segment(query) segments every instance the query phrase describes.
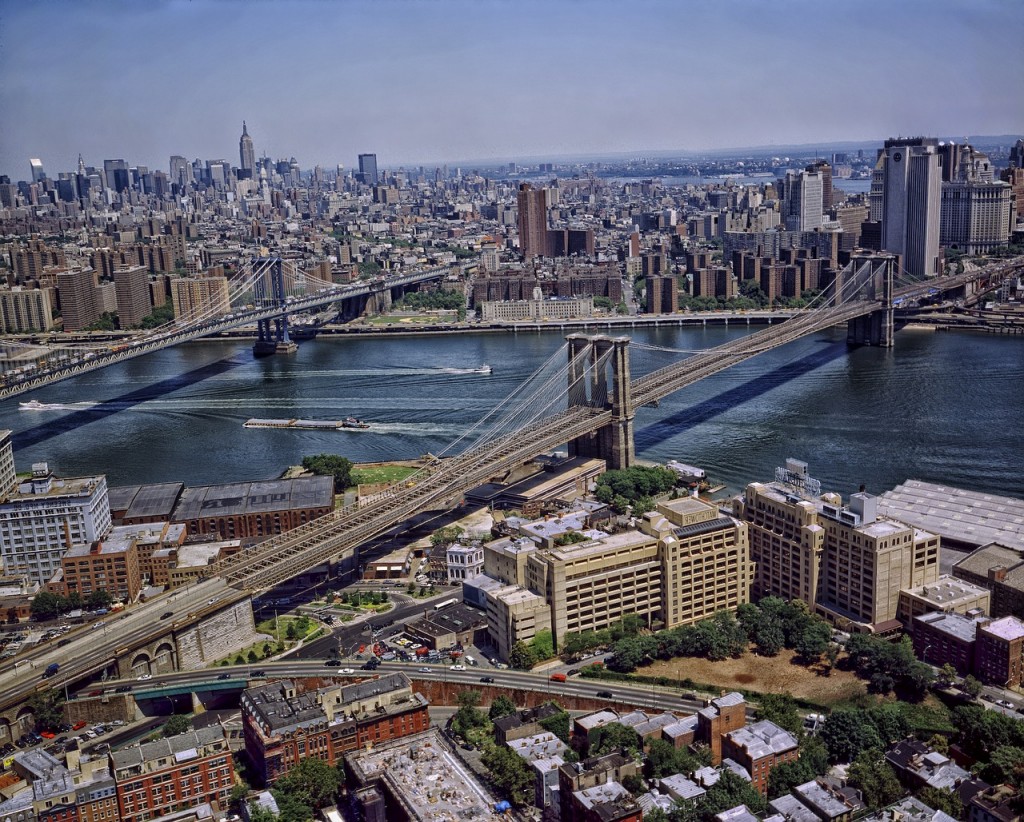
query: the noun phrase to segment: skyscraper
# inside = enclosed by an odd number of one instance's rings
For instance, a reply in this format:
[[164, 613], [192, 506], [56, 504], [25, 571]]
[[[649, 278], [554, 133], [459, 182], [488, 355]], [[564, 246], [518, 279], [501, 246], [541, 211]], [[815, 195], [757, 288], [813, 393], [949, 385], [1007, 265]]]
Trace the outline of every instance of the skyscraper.
[[521, 183], [518, 194], [518, 221], [520, 253], [528, 259], [538, 256], [545, 256], [547, 252], [547, 193], [544, 189], [536, 190], [528, 183]]
[[883, 176], [882, 200], [881, 241], [883, 250], [902, 255], [904, 271], [914, 277], [934, 276], [939, 270], [939, 241], [941, 190], [941, 175], [937, 139], [919, 138], [888, 139], [880, 153]]
[[46, 176], [41, 159], [30, 159], [30, 166], [33, 183], [40, 182], [45, 179]]
[[240, 162], [239, 173], [238, 175], [239, 179], [248, 179], [253, 177], [255, 166], [255, 155], [253, 142], [247, 131], [246, 123], [243, 119], [243, 131], [239, 142]]
[[820, 171], [808, 169], [800, 172], [788, 172], [784, 182], [784, 192], [783, 196], [785, 228], [791, 231], [813, 231], [821, 227], [823, 210], [823, 194], [822, 175]]
[[378, 182], [377, 159], [375, 154], [360, 154], [358, 157], [359, 173], [361, 182], [368, 185], [376, 185]]

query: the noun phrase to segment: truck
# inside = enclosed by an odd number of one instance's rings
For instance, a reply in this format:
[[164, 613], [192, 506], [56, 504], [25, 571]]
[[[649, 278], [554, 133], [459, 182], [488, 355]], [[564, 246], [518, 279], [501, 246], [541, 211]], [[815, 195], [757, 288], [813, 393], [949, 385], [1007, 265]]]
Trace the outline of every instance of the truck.
[[54, 662], [49, 664], [45, 670], [42, 675], [43, 678], [49, 678], [55, 675], [59, 672], [60, 667], [59, 663]]
[[565, 683], [567, 679], [567, 675], [564, 673], [555, 673], [550, 676], [550, 681]]

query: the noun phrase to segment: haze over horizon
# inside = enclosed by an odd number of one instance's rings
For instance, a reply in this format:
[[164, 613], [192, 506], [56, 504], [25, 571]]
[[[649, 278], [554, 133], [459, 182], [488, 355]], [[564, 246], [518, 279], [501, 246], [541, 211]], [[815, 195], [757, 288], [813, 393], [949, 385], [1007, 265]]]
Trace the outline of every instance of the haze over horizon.
[[295, 157], [302, 167], [355, 165], [358, 153], [376, 153], [381, 167], [449, 162], [654, 152], [696, 153], [730, 147], [870, 141], [901, 135], [1024, 134], [1018, 79], [1024, 71], [1024, 5], [1016, 0], [859, 0], [840, 6], [800, 0], [771, 4], [746, 0], [640, 0], [626, 4], [608, 0], [383, 2], [232, 2], [228, 0], [97, 0], [20, 3], [0, 2], [0, 171], [15, 180], [29, 179], [28, 158], [40, 157], [49, 176], [74, 169], [80, 152], [88, 166], [116, 158], [165, 170], [172, 154], [238, 163], [238, 139], [246, 119], [258, 156]]

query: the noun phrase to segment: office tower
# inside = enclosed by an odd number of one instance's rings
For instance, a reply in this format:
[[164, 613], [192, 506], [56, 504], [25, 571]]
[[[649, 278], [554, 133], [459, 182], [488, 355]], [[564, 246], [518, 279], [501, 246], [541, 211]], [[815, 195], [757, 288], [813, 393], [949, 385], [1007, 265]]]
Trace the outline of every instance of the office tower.
[[900, 138], [887, 140], [880, 154], [883, 180], [882, 197], [881, 243], [883, 249], [902, 256], [905, 273], [916, 278], [933, 276], [939, 272], [939, 237], [941, 194], [941, 173], [937, 141], [933, 138]]
[[32, 477], [24, 480], [0, 502], [0, 552], [7, 573], [22, 573], [41, 585], [46, 584], [61, 567], [61, 558], [72, 545], [96, 542], [110, 529], [111, 520], [105, 476], [56, 479], [45, 462], [32, 465]]
[[518, 223], [520, 252], [527, 259], [539, 256], [545, 256], [547, 249], [547, 193], [545, 189], [535, 190], [529, 183], [522, 183], [518, 192]]
[[98, 294], [95, 274], [92, 270], [84, 269], [57, 274], [57, 289], [63, 320], [64, 331], [79, 331], [97, 321], [102, 313], [102, 309]]
[[1008, 244], [1012, 209], [1012, 189], [1008, 182], [993, 180], [993, 167], [987, 155], [976, 151], [969, 145], [941, 145], [943, 164], [943, 181], [941, 187], [940, 242], [943, 246], [960, 250], [969, 255], [983, 254]]
[[183, 187], [187, 182], [191, 181], [191, 169], [189, 163], [184, 156], [176, 155], [171, 155], [169, 165], [169, 175], [171, 184]]
[[788, 172], [783, 184], [783, 195], [784, 219], [787, 231], [812, 231], [821, 227], [823, 210], [823, 194], [822, 175], [820, 171], [805, 170], [800, 172]]
[[359, 173], [361, 182], [372, 186], [378, 183], [377, 159], [375, 154], [360, 154], [358, 157]]
[[140, 326], [143, 318], [152, 313], [152, 307], [147, 269], [140, 265], [116, 270], [113, 275], [120, 328], [125, 329]]
[[817, 172], [821, 175], [822, 197], [822, 209], [823, 213], [829, 211], [832, 207], [834, 203], [833, 195], [832, 172], [832, 167], [826, 160], [819, 160], [814, 163], [805, 169], [810, 172]]
[[255, 157], [253, 141], [247, 131], [247, 125], [243, 119], [243, 131], [239, 142], [240, 164], [238, 177], [241, 179], [249, 179], [253, 177], [255, 168]]
[[32, 182], [36, 183], [43, 181], [46, 177], [41, 159], [30, 159], [30, 165]]
[[129, 172], [127, 163], [122, 159], [115, 160], [104, 160], [104, 173], [106, 188], [119, 192], [123, 192], [129, 188]]

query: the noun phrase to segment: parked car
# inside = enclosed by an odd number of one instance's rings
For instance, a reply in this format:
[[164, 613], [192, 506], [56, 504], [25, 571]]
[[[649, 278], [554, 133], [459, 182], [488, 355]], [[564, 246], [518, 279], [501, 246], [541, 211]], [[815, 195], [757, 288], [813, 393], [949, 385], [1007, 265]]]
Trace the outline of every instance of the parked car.
[[611, 692], [606, 690], [597, 691], [596, 695], [598, 698], [609, 699], [613, 696]]

